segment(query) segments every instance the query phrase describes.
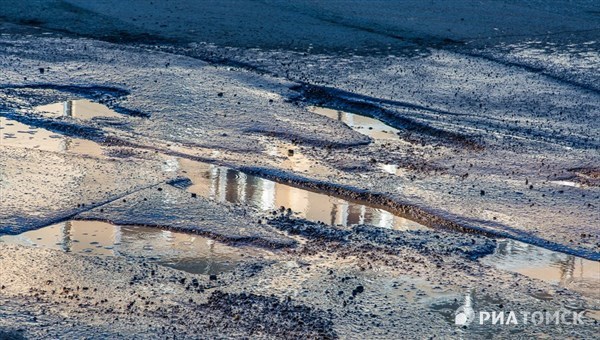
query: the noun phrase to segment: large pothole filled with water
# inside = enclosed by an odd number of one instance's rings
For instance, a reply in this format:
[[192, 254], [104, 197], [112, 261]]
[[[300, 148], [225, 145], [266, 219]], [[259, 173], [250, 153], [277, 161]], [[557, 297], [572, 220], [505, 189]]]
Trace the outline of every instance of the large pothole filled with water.
[[[74, 220], [62, 222], [17, 235], [0, 237], [2, 242], [57, 249], [82, 255], [115, 256], [142, 258], [189, 272], [209, 274], [231, 270], [236, 264], [252, 258], [260, 259], [270, 255], [269, 251], [247, 247], [229, 246], [214, 240], [196, 235], [150, 227], [113, 225], [103, 222]], [[429, 230], [427, 227], [383, 209], [322, 193], [299, 188], [249, 174], [226, 167], [159, 153], [155, 155], [164, 161], [164, 171], [176, 173], [189, 179], [191, 184], [182, 189], [191, 193], [223, 203], [230, 203], [248, 206], [267, 212], [282, 207], [289, 208], [296, 217], [335, 226], [347, 226], [362, 224], [403, 231], [414, 230]], [[592, 261], [512, 240], [499, 240], [496, 252], [480, 261], [500, 269], [518, 273], [576, 291], [586, 296], [598, 298], [597, 284], [600, 280], [600, 262]], [[107, 146], [89, 140], [69, 137], [41, 128], [32, 126], [4, 117], [0, 117], [0, 126], [3, 145], [96, 157], [109, 157], [106, 153]], [[96, 118], [118, 118], [119, 114], [100, 104], [84, 100], [74, 100], [38, 107], [39, 111], [50, 117], [66, 116], [84, 120]], [[340, 121], [358, 131], [376, 139], [398, 139], [396, 130], [377, 120], [345, 112], [312, 107], [315, 112]], [[296, 167], [305, 167], [308, 161], [297, 153], [287, 155]], [[392, 173], [399, 171], [388, 166], [382, 170]]]
[[113, 256], [142, 259], [192, 273], [203, 274], [215, 274], [233, 270], [237, 264], [253, 260], [260, 260], [272, 254], [266, 250], [243, 246], [232, 247], [212, 239], [193, 234], [159, 229], [155, 227], [129, 226], [113, 225], [105, 222], [94, 221], [70, 220], [13, 236], [9, 235], [1, 236], [0, 241], [4, 243], [47, 248], [87, 256]]

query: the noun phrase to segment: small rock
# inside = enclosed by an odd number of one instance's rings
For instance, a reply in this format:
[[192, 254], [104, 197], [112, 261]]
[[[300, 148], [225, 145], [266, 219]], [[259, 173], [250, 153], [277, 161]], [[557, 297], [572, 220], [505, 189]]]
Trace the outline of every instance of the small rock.
[[358, 294], [363, 293], [364, 291], [364, 287], [361, 285], [358, 286], [353, 290], [352, 295], [355, 296]]

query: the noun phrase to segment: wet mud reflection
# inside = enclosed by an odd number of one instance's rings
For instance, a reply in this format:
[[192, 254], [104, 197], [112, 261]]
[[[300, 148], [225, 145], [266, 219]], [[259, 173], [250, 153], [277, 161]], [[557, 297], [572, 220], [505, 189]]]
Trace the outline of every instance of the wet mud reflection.
[[[160, 155], [164, 160], [163, 171], [174, 172], [191, 179], [192, 183], [186, 190], [217, 201], [244, 204], [266, 211], [281, 207], [290, 208], [297, 216], [331, 225], [368, 224], [383, 228], [402, 230], [428, 229], [417, 223], [377, 208], [323, 194], [297, 188], [247, 174], [228, 168], [164, 155]], [[150, 258], [158, 262], [188, 271], [202, 273], [225, 270], [238, 259], [238, 250], [198, 236], [165, 231], [153, 228], [115, 226], [98, 222], [70, 221], [15, 236], [2, 236], [0, 241], [40, 246], [83, 254], [110, 256], [137, 256]], [[549, 282], [600, 300], [600, 262], [591, 261], [511, 240], [500, 240], [496, 253], [481, 260], [485, 263], [506, 270]], [[95, 142], [63, 136], [41, 128], [35, 128], [0, 116], [0, 145], [20, 147], [90, 156], [101, 156], [104, 148]], [[73, 101], [46, 106], [43, 110], [59, 115], [70, 110], [72, 115], [86, 119], [111, 116], [100, 112], [109, 109], [101, 105], [85, 101]], [[305, 172], [317, 166], [293, 145], [281, 145], [268, 150], [270, 154], [286, 158], [290, 169], [300, 172]], [[360, 125], [365, 132], [374, 131], [375, 135], [396, 135], [387, 126], [378, 121], [380, 128], [369, 129], [364, 127], [378, 125], [367, 118], [330, 110], [327, 114], [336, 114], [339, 119], [349, 124]], [[397, 174], [403, 170], [393, 165], [381, 164], [382, 171]], [[561, 182], [555, 184], [568, 185], [572, 182]]]

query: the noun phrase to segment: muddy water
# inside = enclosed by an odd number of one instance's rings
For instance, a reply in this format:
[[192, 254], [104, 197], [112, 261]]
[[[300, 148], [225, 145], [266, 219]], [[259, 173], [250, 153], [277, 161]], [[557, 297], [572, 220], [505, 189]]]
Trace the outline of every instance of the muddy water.
[[[265, 211], [282, 207], [290, 208], [297, 216], [334, 225], [368, 224], [380, 227], [401, 230], [427, 229], [417, 223], [394, 215], [386, 211], [342, 199], [289, 186], [224, 167], [163, 155], [159, 155], [164, 161], [164, 171], [174, 171], [192, 180], [192, 185], [184, 189], [220, 202], [246, 204]], [[164, 264], [188, 271], [202, 273], [227, 270], [229, 264], [234, 262], [239, 251], [198, 236], [169, 232], [153, 228], [118, 226], [97, 222], [70, 221], [15, 236], [3, 236], [1, 241], [49, 247], [84, 254], [114, 256], [122, 255], [150, 258]], [[501, 269], [519, 273], [577, 291], [587, 296], [599, 296], [597, 289], [600, 279], [600, 263], [579, 258], [510, 240], [500, 241], [495, 254], [486, 257], [481, 261]], [[91, 141], [62, 136], [41, 128], [35, 128], [0, 116], [0, 145], [5, 145], [92, 156], [102, 156], [105, 148]], [[102, 105], [83, 100], [78, 100], [44, 106], [37, 109], [51, 115], [68, 115], [81, 119], [90, 119], [96, 117], [117, 118], [118, 114]], [[332, 110], [314, 108], [320, 113], [341, 121], [374, 138], [396, 137], [394, 129], [373, 119]], [[270, 154], [284, 158], [290, 168], [300, 172], [313, 168], [316, 164], [292, 146], [283, 144], [267, 150]], [[396, 174], [402, 170], [392, 165], [382, 165], [382, 170]]]
[[600, 262], [588, 260], [574, 256], [556, 252], [514, 240], [499, 240], [494, 254], [483, 258], [482, 262], [500, 269], [519, 273], [529, 277], [552, 283], [564, 288], [575, 291], [592, 298], [600, 300]]
[[[190, 178], [193, 184], [187, 190], [220, 202], [247, 204], [262, 210], [271, 210], [283, 206], [291, 209], [299, 216], [312, 221], [318, 221], [332, 225], [372, 224], [379, 227], [406, 230], [427, 229], [424, 226], [381, 209], [371, 207], [320, 193], [313, 192], [293, 187], [224, 167], [164, 155], [160, 155], [164, 160], [163, 171], [177, 171], [183, 176]], [[1, 145], [39, 149], [46, 151], [69, 153], [99, 157], [103, 155], [104, 147], [92, 141], [62, 136], [41, 128], [35, 128], [1, 116], [0, 127], [2, 134]], [[310, 166], [311, 162], [299, 152], [295, 152], [287, 161], [298, 169], [304, 169]], [[270, 151], [274, 152], [288, 152], [290, 145], [284, 145]], [[47, 105], [54, 106], [58, 104]]]
[[118, 118], [123, 116], [104, 105], [83, 99], [78, 100], [72, 100], [35, 107], [35, 110], [47, 116], [56, 118], [61, 117], [70, 117], [82, 120], [89, 120], [95, 118]]
[[222, 202], [247, 204], [262, 210], [270, 210], [282, 207], [290, 208], [296, 215], [312, 221], [319, 221], [327, 224], [348, 226], [355, 224], [368, 224], [380, 227], [401, 230], [408, 230], [427, 229], [424, 226], [381, 209], [374, 208], [324, 194], [297, 188], [247, 174], [228, 168], [177, 158], [176, 162], [182, 175], [191, 179], [193, 184], [185, 190]]
[[230, 247], [214, 240], [195, 235], [158, 229], [159, 228], [131, 226], [119, 226], [97, 221], [82, 221], [74, 220], [51, 225], [37, 230], [27, 232], [14, 236], [0, 236], [0, 242], [61, 250], [82, 255], [105, 256], [117, 256], [129, 258], [142, 258], [171, 267], [193, 273], [206, 274], [215, 274], [232, 270], [236, 264], [246, 260], [268, 256], [268, 252], [264, 250], [249, 248]]
[[368, 136], [374, 139], [383, 140], [388, 140], [390, 139], [399, 140], [398, 134], [400, 131], [376, 119], [348, 112], [314, 106], [307, 108], [312, 112], [316, 113], [341, 122], [358, 132]]

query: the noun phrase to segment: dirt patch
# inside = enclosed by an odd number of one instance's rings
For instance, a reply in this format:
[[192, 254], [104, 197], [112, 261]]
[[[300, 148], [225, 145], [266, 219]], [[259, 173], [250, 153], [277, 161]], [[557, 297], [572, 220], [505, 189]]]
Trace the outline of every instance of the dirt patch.
[[576, 173], [576, 180], [580, 183], [589, 186], [600, 187], [600, 168], [589, 167], [591, 168], [577, 168], [569, 169], [569, 171]]
[[300, 219], [291, 218], [286, 215], [280, 215], [269, 220], [269, 224], [292, 235], [299, 235], [313, 242], [313, 250], [318, 249], [329, 252], [336, 251], [350, 253], [351, 248], [357, 254], [363, 254], [374, 257], [380, 256], [380, 254], [399, 255], [402, 249], [409, 248], [414, 250], [423, 255], [437, 257], [451, 255], [459, 255], [473, 260], [492, 253], [497, 245], [492, 239], [478, 235], [472, 235], [466, 236], [462, 234], [433, 231], [416, 230], [412, 231], [400, 231], [385, 229], [364, 225], [357, 225], [343, 229], [339, 227], [329, 226]]
[[235, 322], [237, 327], [243, 329], [248, 336], [266, 335], [278, 338], [304, 338], [327, 339], [337, 338], [337, 334], [333, 329], [333, 324], [331, 320], [331, 316], [324, 312], [305, 306], [294, 304], [290, 298], [282, 300], [274, 297], [268, 297], [242, 293], [238, 294], [226, 293], [216, 290], [208, 299], [208, 303], [198, 306], [200, 310], [205, 310], [209, 316], [205, 323], [221, 325]]

